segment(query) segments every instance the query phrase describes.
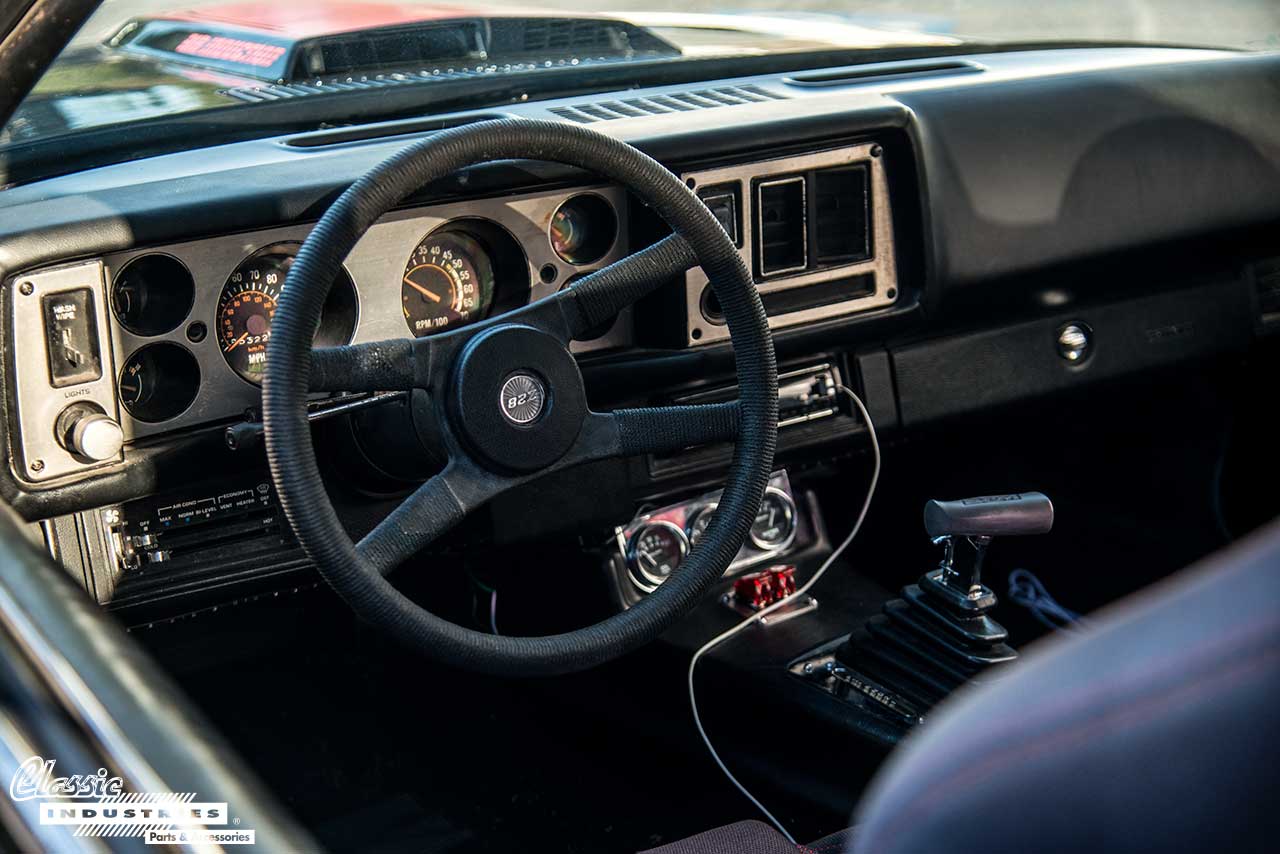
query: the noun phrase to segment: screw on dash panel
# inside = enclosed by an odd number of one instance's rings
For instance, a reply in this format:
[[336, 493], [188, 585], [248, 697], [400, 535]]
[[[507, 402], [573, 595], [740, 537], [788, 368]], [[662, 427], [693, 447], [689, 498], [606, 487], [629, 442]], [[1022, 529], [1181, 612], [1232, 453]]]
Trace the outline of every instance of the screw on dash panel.
[[30, 296], [34, 291], [34, 285], [29, 281], [20, 282], [19, 289], [23, 295]]
[[45, 467], [44, 461], [40, 459], [35, 459], [30, 464], [31, 471], [35, 473], [39, 473], [43, 471]]

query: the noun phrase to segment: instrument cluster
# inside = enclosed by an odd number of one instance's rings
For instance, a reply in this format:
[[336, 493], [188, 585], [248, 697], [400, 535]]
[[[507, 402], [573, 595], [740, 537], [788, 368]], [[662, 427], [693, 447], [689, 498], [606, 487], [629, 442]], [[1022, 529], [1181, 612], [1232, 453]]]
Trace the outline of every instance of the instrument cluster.
[[[393, 213], [373, 226], [350, 253], [338, 278], [332, 283], [314, 341], [319, 346], [437, 334], [487, 318], [551, 294], [589, 272], [626, 255], [624, 192], [607, 186], [458, 203]], [[310, 226], [298, 226], [133, 251], [103, 259], [119, 399], [127, 438], [143, 437], [206, 422], [241, 417], [258, 406], [273, 318], [290, 270]], [[630, 331], [619, 322], [589, 341], [575, 342], [575, 350], [593, 350], [626, 345]]]

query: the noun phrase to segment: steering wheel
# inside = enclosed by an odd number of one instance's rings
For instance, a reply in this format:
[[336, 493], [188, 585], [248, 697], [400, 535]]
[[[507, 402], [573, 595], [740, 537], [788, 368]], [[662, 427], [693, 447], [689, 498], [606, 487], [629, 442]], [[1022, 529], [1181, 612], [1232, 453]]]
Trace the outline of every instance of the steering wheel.
[[[330, 206], [298, 251], [273, 317], [263, 392], [263, 419], [268, 461], [283, 509], [304, 551], [330, 585], [358, 615], [426, 655], [469, 669], [505, 675], [549, 675], [587, 669], [651, 641], [694, 607], [728, 567], [747, 536], [770, 476], [777, 431], [777, 375], [773, 343], [762, 304], [738, 252], [717, 220], [678, 177], [632, 146], [589, 129], [545, 121], [501, 120], [471, 124], [437, 133], [394, 154], [359, 179]], [[390, 584], [385, 576], [489, 499], [541, 475], [600, 458], [675, 451], [695, 444], [734, 440], [734, 456], [714, 520], [676, 573], [635, 606], [588, 627], [548, 637], [497, 636], [460, 627], [424, 610]], [[347, 255], [368, 228], [412, 192], [465, 167], [501, 159], [552, 161], [586, 169], [624, 185], [664, 219], [675, 234], [577, 281], [549, 298], [444, 334], [312, 350], [312, 340], [329, 287]], [[731, 403], [594, 411], [588, 409], [582, 376], [568, 343], [697, 263], [704, 268], [723, 309], [735, 353], [740, 399]], [[305, 411], [310, 392], [416, 390], [427, 391], [448, 462], [356, 545], [344, 531], [323, 486]]]

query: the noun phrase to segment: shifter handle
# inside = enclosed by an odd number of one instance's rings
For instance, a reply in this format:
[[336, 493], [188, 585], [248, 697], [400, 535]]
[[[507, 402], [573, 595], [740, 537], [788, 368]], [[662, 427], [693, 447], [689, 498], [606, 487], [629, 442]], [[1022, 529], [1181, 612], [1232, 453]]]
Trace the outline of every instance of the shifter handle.
[[1054, 517], [1053, 505], [1047, 496], [1039, 492], [987, 496], [948, 501], [931, 500], [925, 505], [924, 522], [928, 536], [934, 540], [950, 537], [986, 537], [1041, 534], [1051, 531]]

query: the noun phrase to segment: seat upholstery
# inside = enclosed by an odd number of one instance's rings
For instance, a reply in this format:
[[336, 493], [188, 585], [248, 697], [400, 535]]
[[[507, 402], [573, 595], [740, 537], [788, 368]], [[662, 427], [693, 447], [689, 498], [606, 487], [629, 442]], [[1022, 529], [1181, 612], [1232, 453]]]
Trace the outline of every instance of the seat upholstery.
[[640, 854], [839, 854], [847, 848], [852, 838], [852, 830], [843, 830], [807, 845], [794, 846], [773, 827], [760, 821], [750, 820], [739, 822], [699, 834], [692, 837], [642, 852]]
[[792, 844], [773, 827], [760, 821], [746, 820], [725, 826], [643, 852], [640, 854], [797, 854], [797, 847]]
[[1280, 851], [1280, 812], [1275, 806], [1280, 740], [1280, 526], [1275, 526], [1096, 616], [1087, 633], [1034, 646], [1007, 679], [983, 688], [961, 691], [895, 752], [858, 808], [856, 854], [992, 854], [996, 852], [1081, 852], [1222, 851]]

